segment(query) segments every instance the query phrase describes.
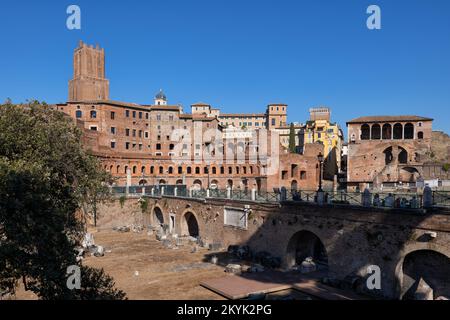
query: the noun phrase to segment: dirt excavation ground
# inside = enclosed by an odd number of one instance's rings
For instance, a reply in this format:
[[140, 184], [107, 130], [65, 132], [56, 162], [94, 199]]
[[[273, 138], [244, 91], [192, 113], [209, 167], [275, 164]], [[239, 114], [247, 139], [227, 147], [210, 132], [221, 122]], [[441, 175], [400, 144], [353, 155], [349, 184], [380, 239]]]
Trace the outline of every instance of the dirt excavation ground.
[[147, 299], [152, 300], [181, 299], [193, 300], [204, 299], [225, 299], [220, 296], [200, 286], [199, 282], [206, 279], [220, 277], [225, 275], [223, 267], [208, 263], [211, 252], [200, 247], [196, 253], [191, 253], [192, 245], [187, 245], [174, 249], [164, 247], [161, 242], [155, 240], [155, 236], [148, 236], [146, 232], [142, 233], [109, 231], [104, 230], [94, 233], [95, 244], [104, 246], [106, 252], [103, 257], [87, 257], [83, 263], [93, 267], [102, 268], [114, 278], [117, 287], [126, 292], [128, 299]]
[[[209, 263], [211, 252], [203, 248], [198, 248], [198, 252], [192, 253], [192, 245], [181, 246], [177, 249], [165, 248], [162, 243], [156, 240], [154, 235], [150, 236], [144, 231], [139, 233], [131, 232], [121, 232], [110, 230], [95, 231], [89, 230], [94, 236], [95, 244], [105, 247], [105, 255], [101, 257], [90, 256], [87, 252], [83, 264], [103, 269], [114, 278], [117, 287], [125, 292], [129, 300], [221, 300], [225, 298], [199, 285], [200, 281], [208, 279], [221, 277], [226, 275], [223, 267]], [[12, 299], [23, 300], [33, 300], [37, 298], [33, 293], [27, 292], [21, 286], [17, 289], [16, 296]]]

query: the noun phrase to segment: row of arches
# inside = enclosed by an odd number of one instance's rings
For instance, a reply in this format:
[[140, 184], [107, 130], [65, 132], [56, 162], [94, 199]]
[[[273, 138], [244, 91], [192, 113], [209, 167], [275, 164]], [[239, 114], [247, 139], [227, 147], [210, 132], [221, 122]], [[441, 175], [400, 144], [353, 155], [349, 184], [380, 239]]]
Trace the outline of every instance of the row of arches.
[[[180, 225], [178, 231], [181, 236], [187, 236], [196, 237], [196, 238], [200, 236], [200, 230], [198, 221], [196, 215], [191, 211], [187, 211], [182, 214], [180, 221]], [[167, 220], [162, 210], [159, 206], [155, 206], [151, 213], [150, 222], [145, 216], [144, 220], [146, 220], [147, 224], [151, 224], [155, 226], [161, 226], [168, 225], [171, 233], [176, 233], [176, 226], [175, 217], [169, 216]]]
[[175, 167], [171, 166], [165, 167], [167, 166], [128, 166], [114, 165], [104, 165], [104, 169], [110, 173], [119, 175], [123, 174], [126, 175], [129, 169], [132, 176], [153, 175], [180, 175], [184, 174], [193, 175], [247, 175], [252, 176], [257, 175], [261, 175], [261, 168], [255, 165], [241, 166], [222, 166], [218, 167], [214, 166], [181, 166]]
[[388, 140], [395, 139], [393, 140], [412, 139], [423, 139], [424, 135], [423, 131], [417, 131], [417, 137], [415, 137], [415, 128], [412, 123], [408, 123], [403, 126], [401, 123], [397, 123], [392, 126], [391, 124], [385, 124], [381, 126], [380, 124], [374, 124], [371, 126], [368, 124], [363, 124], [361, 127], [361, 140]]

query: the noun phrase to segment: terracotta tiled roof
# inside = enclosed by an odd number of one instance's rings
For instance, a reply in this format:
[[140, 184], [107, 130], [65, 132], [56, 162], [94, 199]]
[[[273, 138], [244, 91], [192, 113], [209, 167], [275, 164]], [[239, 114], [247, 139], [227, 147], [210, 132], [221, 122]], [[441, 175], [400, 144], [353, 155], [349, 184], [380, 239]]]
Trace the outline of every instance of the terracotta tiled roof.
[[190, 105], [193, 106], [209, 106], [211, 105], [206, 103], [200, 102]]
[[229, 113], [224, 113], [219, 115], [219, 118], [228, 117], [264, 117], [267, 115], [265, 114], [241, 114], [235, 113], [237, 114]]
[[411, 115], [403, 115], [399, 116], [370, 116], [360, 117], [347, 122], [347, 124], [354, 123], [362, 123], [383, 122], [397, 122], [414, 121], [412, 122], [419, 121], [433, 121], [433, 119], [429, 118]]

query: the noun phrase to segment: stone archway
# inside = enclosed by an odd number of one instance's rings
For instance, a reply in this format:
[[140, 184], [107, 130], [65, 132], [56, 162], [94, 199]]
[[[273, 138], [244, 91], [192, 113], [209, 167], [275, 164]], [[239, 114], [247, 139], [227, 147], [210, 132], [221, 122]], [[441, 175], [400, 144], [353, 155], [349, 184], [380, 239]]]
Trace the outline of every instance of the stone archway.
[[296, 265], [300, 265], [306, 258], [311, 257], [317, 266], [319, 270], [328, 270], [328, 257], [325, 246], [318, 236], [312, 232], [306, 230], [302, 230], [294, 234], [290, 239], [288, 243], [285, 258], [284, 264], [285, 268], [289, 269]]
[[200, 232], [199, 228], [198, 221], [194, 213], [190, 211], [187, 211], [182, 215], [181, 220], [181, 235], [184, 236], [198, 237], [200, 236]]
[[164, 220], [164, 216], [162, 211], [160, 207], [159, 206], [155, 206], [153, 210], [153, 223], [154, 225], [158, 225], [162, 226], [163, 225], [165, 221]]
[[399, 291], [399, 298], [405, 300], [414, 299], [414, 295], [420, 284], [426, 283], [433, 291], [433, 299], [442, 296], [450, 298], [450, 258], [442, 253], [431, 249], [420, 249], [407, 253], [397, 266], [396, 278], [397, 276], [397, 288]]

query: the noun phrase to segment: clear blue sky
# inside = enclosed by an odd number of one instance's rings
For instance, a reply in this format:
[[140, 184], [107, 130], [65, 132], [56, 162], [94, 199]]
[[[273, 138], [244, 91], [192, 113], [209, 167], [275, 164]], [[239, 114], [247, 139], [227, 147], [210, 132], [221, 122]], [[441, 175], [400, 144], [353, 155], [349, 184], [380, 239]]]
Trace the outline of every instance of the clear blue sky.
[[[289, 104], [289, 121], [306, 122], [309, 107], [323, 105], [332, 107], [332, 117], [344, 128], [346, 120], [365, 115], [415, 114], [435, 118], [434, 129], [450, 132], [450, 1], [446, 0], [313, 0], [305, 1], [227, 0], [79, 1], [2, 1], [0, 25], [1, 44], [0, 55], [0, 101], [10, 97], [15, 103], [30, 99], [44, 100], [49, 103], [65, 102], [67, 98], [67, 83], [72, 74], [72, 53], [80, 39], [91, 44], [99, 43], [107, 52], [107, 76], [110, 80], [111, 99], [139, 103], [150, 103], [158, 89], [163, 88], [172, 104], [182, 103], [186, 109], [192, 103], [202, 101], [221, 108], [223, 112], [263, 112], [268, 103], [281, 102]], [[66, 29], [66, 8], [71, 4], [80, 5], [82, 12], [82, 28], [79, 32]], [[371, 4], [380, 5], [382, 12], [382, 31], [371, 31], [366, 28], [366, 9]]]

